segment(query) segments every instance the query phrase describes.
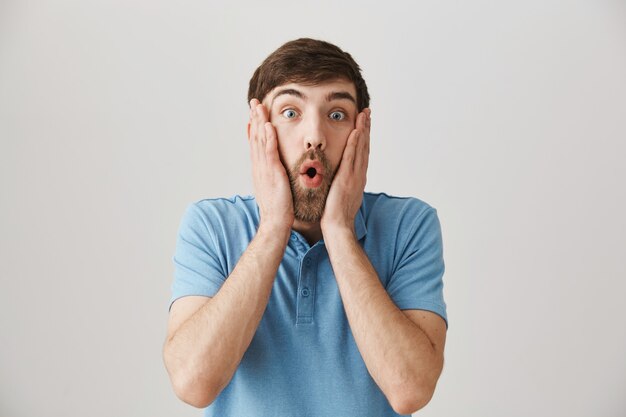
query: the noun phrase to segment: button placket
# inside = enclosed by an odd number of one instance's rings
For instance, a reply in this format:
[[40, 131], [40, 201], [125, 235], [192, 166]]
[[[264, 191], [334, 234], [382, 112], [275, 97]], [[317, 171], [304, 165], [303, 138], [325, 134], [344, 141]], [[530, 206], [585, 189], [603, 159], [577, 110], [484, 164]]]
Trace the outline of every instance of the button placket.
[[314, 307], [315, 297], [315, 291], [317, 268], [314, 256], [310, 251], [305, 256], [301, 262], [300, 269], [300, 276], [297, 295], [297, 303], [296, 324], [313, 324]]

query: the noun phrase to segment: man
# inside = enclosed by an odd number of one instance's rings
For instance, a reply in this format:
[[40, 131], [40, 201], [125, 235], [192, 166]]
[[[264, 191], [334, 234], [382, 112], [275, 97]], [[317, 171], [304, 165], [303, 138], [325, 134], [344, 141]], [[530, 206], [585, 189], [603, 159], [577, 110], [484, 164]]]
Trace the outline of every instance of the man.
[[253, 170], [255, 196], [201, 200], [189, 206], [180, 225], [174, 262], [175, 272], [164, 360], [176, 394], [185, 402], [206, 409], [205, 416], [405, 416], [425, 406], [430, 401], [442, 369], [447, 322], [442, 279], [444, 269], [441, 232], [436, 210], [421, 200], [364, 192], [368, 162], [371, 118], [369, 95], [358, 65], [349, 54], [329, 43], [311, 39], [299, 39], [282, 45], [261, 64], [250, 81], [248, 137]]

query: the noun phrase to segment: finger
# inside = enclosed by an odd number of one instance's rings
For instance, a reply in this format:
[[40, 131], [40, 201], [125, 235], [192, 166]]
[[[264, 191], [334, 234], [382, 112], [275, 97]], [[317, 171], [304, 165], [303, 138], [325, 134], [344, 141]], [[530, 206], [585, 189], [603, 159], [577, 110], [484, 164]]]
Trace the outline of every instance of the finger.
[[254, 132], [253, 113], [253, 101], [256, 99], [252, 99], [249, 103], [250, 108], [249, 111], [249, 120], [247, 126], [247, 136], [249, 142], [251, 139], [251, 132], [253, 133]]
[[354, 164], [355, 168], [355, 172], [359, 174], [364, 175], [367, 170], [368, 163], [369, 157], [369, 135], [367, 131], [365, 131], [360, 133], [359, 142], [356, 151]]
[[255, 111], [257, 100], [253, 98], [253, 99], [250, 100], [250, 110], [249, 114], [250, 118], [249, 123], [249, 139], [253, 140], [256, 136], [257, 131], [256, 114], [256, 109]]
[[279, 162], [279, 159], [277, 145], [276, 134], [275, 130], [273, 126], [270, 122], [265, 122], [266, 145], [265, 150], [266, 156], [268, 163], [273, 164]]
[[255, 106], [255, 112], [256, 118], [258, 139], [264, 150], [266, 143], [265, 123], [268, 121], [265, 113], [265, 108], [263, 104], [257, 102]]
[[363, 131], [366, 129], [365, 121], [367, 117], [365, 112], [360, 112], [357, 117], [356, 129], [359, 129]]
[[252, 131], [257, 134], [257, 138], [264, 136], [264, 130], [262, 116], [259, 112], [261, 105], [258, 99], [253, 98], [250, 102], [250, 106], [251, 118], [253, 122], [253, 126]]
[[365, 124], [364, 133], [364, 138], [363, 145], [366, 152], [369, 156], [370, 137], [371, 127], [371, 111], [368, 107], [364, 111], [365, 116], [364, 119], [364, 126]]
[[259, 142], [257, 141], [255, 136], [249, 141], [250, 147], [250, 155], [252, 166], [253, 173], [258, 176], [262, 167], [262, 150], [260, 149]]
[[263, 146], [261, 146], [261, 139], [264, 138], [264, 132], [259, 131], [263, 129], [263, 126], [259, 127], [258, 107], [259, 101], [254, 97], [250, 102], [251, 123], [250, 130], [251, 135], [250, 138], [251, 155], [255, 169], [259, 170], [264, 158]]
[[358, 142], [358, 137], [360, 133], [359, 129], [354, 129], [348, 139], [346, 146], [344, 150], [340, 166], [340, 170], [342, 167], [352, 173], [354, 166], [354, 161], [356, 150], [356, 146]]
[[260, 176], [261, 162], [261, 158], [258, 141], [256, 139], [256, 135], [254, 132], [249, 141], [250, 154], [250, 158], [252, 167], [252, 173], [255, 178], [259, 178]]
[[365, 151], [365, 143], [367, 142], [368, 130], [366, 126], [367, 113], [365, 109], [364, 111], [358, 114], [356, 126], [359, 131], [358, 142], [356, 146], [355, 153], [354, 161], [353, 165], [356, 170], [360, 170], [362, 167], [362, 163], [363, 155]]
[[255, 107], [257, 112], [261, 119], [264, 123], [267, 121], [268, 121], [267, 109], [266, 109], [265, 105], [259, 102]]
[[367, 147], [368, 135], [366, 131], [362, 131], [364, 132], [360, 132], [359, 139], [355, 153], [355, 157], [354, 166], [356, 173], [362, 173], [366, 166], [368, 158], [368, 151]]
[[367, 128], [367, 134], [366, 147], [368, 158], [369, 159], [370, 150], [371, 130], [371, 109], [367, 107], [367, 120], [366, 124]]
[[368, 167], [369, 165], [369, 157], [365, 157], [364, 160], [363, 164], [361, 168], [362, 171], [364, 176], [366, 176]]
[[367, 116], [365, 112], [361, 112], [357, 120], [357, 128], [360, 132], [359, 139], [357, 146], [357, 158], [363, 150], [366, 142], [367, 132], [366, 122]]
[[256, 109], [258, 102], [258, 100], [254, 98], [250, 100], [250, 118], [254, 121], [256, 117]]
[[255, 142], [255, 148], [257, 152], [262, 152], [264, 145], [262, 141], [265, 135], [263, 125], [259, 123], [258, 113], [257, 115], [256, 109], [253, 110], [254, 115], [253, 116], [252, 123], [253, 127], [251, 128], [253, 141]]

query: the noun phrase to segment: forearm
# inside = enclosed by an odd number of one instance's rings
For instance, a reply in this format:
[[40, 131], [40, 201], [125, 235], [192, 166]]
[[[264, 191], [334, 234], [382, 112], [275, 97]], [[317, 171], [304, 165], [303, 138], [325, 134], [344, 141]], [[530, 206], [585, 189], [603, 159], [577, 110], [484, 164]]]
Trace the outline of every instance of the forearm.
[[334, 230], [325, 241], [350, 326], [357, 345], [370, 374], [394, 407], [404, 408], [404, 404], [419, 404], [429, 400], [439, 374], [438, 362], [442, 359], [437, 358], [432, 345], [426, 334], [399, 309], [395, 305], [382, 285], [375, 270], [352, 232], [348, 230]]
[[228, 383], [236, 370], [256, 331], [267, 305], [276, 273], [287, 244], [289, 232], [265, 229], [261, 227], [241, 257], [233, 271], [215, 296], [178, 328], [167, 341], [164, 350], [164, 355], [167, 368], [174, 383], [192, 391], [190, 397], [195, 398], [193, 403], [209, 405]]

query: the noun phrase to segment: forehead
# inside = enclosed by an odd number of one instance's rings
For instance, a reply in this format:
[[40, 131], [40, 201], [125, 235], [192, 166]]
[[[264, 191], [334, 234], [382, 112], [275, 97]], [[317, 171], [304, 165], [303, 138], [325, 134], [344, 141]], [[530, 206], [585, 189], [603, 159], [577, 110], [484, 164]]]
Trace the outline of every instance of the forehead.
[[[325, 102], [330, 98], [334, 97], [343, 101], [351, 101], [347, 99], [342, 98], [346, 93], [356, 101], [356, 88], [353, 82], [341, 79], [338, 79], [315, 85], [295, 83], [287, 83], [276, 87], [269, 92], [263, 101], [265, 104], [270, 105], [276, 100], [280, 100], [283, 98], [292, 98], [301, 99], [306, 101]], [[303, 97], [298, 97], [294, 92], [300, 93]], [[288, 91], [291, 93], [284, 94]]]

